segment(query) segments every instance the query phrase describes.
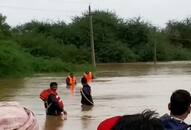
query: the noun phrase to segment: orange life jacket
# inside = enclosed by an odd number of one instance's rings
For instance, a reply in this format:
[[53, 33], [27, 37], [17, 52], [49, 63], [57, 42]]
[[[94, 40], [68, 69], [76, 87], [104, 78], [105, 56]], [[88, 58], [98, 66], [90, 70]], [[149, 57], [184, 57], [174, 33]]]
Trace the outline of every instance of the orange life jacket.
[[43, 90], [40, 94], [40, 99], [42, 99], [45, 103], [47, 101], [50, 94], [53, 94], [56, 98], [56, 100], [58, 104], [61, 109], [64, 109], [64, 104], [62, 100], [58, 95], [57, 92], [53, 91], [50, 89], [45, 89], [47, 90]]
[[84, 77], [86, 78], [87, 82], [92, 82], [93, 78], [93, 76], [91, 72], [87, 73], [89, 74], [84, 73]]
[[75, 86], [76, 82], [76, 78], [73, 76], [74, 77], [68, 76], [67, 78], [69, 79], [69, 83], [71, 86]]

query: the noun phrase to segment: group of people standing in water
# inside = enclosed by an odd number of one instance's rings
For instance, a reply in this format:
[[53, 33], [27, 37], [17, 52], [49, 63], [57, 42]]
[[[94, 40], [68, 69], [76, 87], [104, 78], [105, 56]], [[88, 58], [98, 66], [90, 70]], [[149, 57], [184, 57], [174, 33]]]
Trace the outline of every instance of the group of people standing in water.
[[[115, 116], [111, 118], [106, 119], [98, 125], [97, 130], [191, 130], [191, 126], [184, 122], [190, 113], [191, 109], [191, 95], [187, 90], [179, 89], [172, 93], [168, 107], [170, 113], [159, 117], [155, 111], [146, 110], [141, 113], [134, 114], [130, 115], [122, 115]], [[30, 110], [16, 103], [7, 102], [5, 103], [0, 103], [0, 130], [40, 130], [36, 119], [34, 113]], [[64, 110], [64, 105], [61, 99], [56, 92], [57, 88], [57, 82], [50, 82], [50, 89], [46, 91], [44, 89], [45, 95], [49, 92], [50, 94], [46, 100], [45, 97], [41, 92], [40, 98], [44, 100], [47, 111], [47, 115], [53, 115], [57, 116], [68, 114]], [[82, 77], [82, 83], [86, 82]]]
[[[92, 73], [93, 72], [86, 71], [81, 79], [81, 81], [82, 87], [80, 91], [82, 99], [81, 97], [81, 104], [84, 105], [92, 105], [94, 104], [93, 101], [91, 93], [91, 90], [90, 83], [93, 81], [94, 77]], [[72, 90], [74, 89], [77, 83], [76, 77], [72, 74], [74, 73], [70, 73], [68, 77], [67, 75], [66, 82], [66, 88], [68, 88]]]
[[[145, 110], [141, 113], [134, 114], [130, 115], [120, 115], [109, 118], [104, 120], [98, 125], [97, 130], [191, 130], [191, 125], [189, 125], [183, 121], [187, 118], [191, 111], [191, 94], [186, 90], [182, 89], [178, 89], [171, 94], [169, 105], [168, 103], [168, 108], [170, 112], [169, 114], [165, 114], [159, 118], [157, 112], [149, 110]], [[34, 113], [30, 110], [17, 104], [18, 103], [0, 103], [0, 130], [40, 130], [36, 119]], [[40, 94], [40, 98], [44, 101], [45, 106], [47, 115], [60, 116], [67, 116], [67, 112], [64, 109], [64, 104], [62, 100], [59, 96], [57, 92], [58, 85], [55, 81], [50, 83], [50, 88], [42, 91]], [[81, 78], [81, 82], [83, 86], [80, 92], [82, 97], [81, 101], [82, 105], [94, 105], [91, 95], [91, 88], [89, 84], [86, 76], [85, 75]]]
[[[190, 113], [191, 109], [191, 96], [189, 92], [186, 90], [180, 89], [173, 92], [170, 98], [170, 103], [168, 104], [168, 108], [170, 112], [170, 114], [166, 114], [160, 117], [158, 117], [156, 111], [146, 110], [141, 113], [139, 113], [131, 115], [115, 116], [111, 118], [106, 119], [100, 123], [97, 129], [98, 130], [191, 130], [191, 126], [184, 122], [184, 121]], [[40, 98], [44, 101], [46, 110], [47, 110], [47, 115], [57, 115], [55, 116], [62, 115], [67, 115], [67, 113], [64, 109], [64, 105], [63, 102], [59, 96], [56, 91], [57, 89], [57, 83], [55, 82], [51, 82], [50, 85], [50, 89], [46, 90], [45, 89], [44, 96], [41, 92]], [[81, 101], [82, 105], [94, 105], [93, 100], [91, 94], [91, 88], [89, 84], [88, 83], [87, 77], [83, 76], [81, 79], [82, 86], [83, 86], [81, 90], [80, 91], [82, 96]]]
[[[67, 113], [64, 109], [64, 104], [62, 100], [57, 92], [58, 86], [57, 88], [58, 84], [55, 82], [51, 82], [50, 84], [50, 88], [48, 89], [43, 90], [40, 94], [40, 98], [43, 100], [45, 108], [46, 108], [46, 114], [49, 115], [59, 116], [62, 115], [66, 118], [67, 117]], [[82, 78], [81, 79], [81, 83], [83, 87], [82, 87], [80, 91], [81, 95], [81, 104], [84, 105], [93, 106], [94, 104], [91, 93], [91, 88], [89, 84], [93, 80], [94, 76], [93, 76], [92, 72], [85, 72]], [[66, 82], [66, 86], [67, 88], [74, 89], [77, 82], [76, 77], [72, 74], [74, 73], [70, 73], [68, 77], [67, 75]]]
[[[189, 92], [186, 90], [180, 89], [173, 92], [170, 98], [170, 103], [168, 104], [168, 108], [170, 112], [170, 114], [166, 114], [160, 117], [158, 117], [156, 111], [146, 110], [141, 113], [131, 115], [115, 116], [111, 118], [106, 119], [100, 123], [97, 129], [98, 130], [191, 130], [191, 126], [184, 122], [184, 121], [190, 113], [191, 109], [191, 96]], [[44, 102], [44, 103], [46, 110], [46, 114], [49, 115], [59, 116], [62, 115], [67, 116], [67, 112], [64, 109], [64, 104], [57, 92], [57, 83], [55, 82], [51, 82], [50, 84], [50, 88], [41, 92], [40, 97]], [[93, 76], [91, 72], [85, 72], [81, 80], [82, 87], [80, 91], [81, 95], [81, 104], [84, 105], [93, 106], [94, 104], [91, 93], [91, 88], [89, 84], [91, 81], [92, 83]], [[71, 73], [66, 79], [66, 84], [67, 88], [73, 88], [77, 84], [76, 77]]]

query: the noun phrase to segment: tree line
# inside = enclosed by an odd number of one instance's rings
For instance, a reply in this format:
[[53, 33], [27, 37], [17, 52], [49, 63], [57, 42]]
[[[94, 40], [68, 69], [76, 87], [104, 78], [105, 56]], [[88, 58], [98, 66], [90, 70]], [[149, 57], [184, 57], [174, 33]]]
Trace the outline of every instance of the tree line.
[[[48, 22], [33, 21], [14, 27], [9, 26], [6, 22], [6, 16], [0, 15], [0, 77], [4, 77], [8, 75], [19, 74], [23, 75], [24, 74], [40, 72], [56, 72], [65, 71], [65, 72], [81, 70], [86, 70], [90, 68], [91, 60], [90, 30], [89, 23], [89, 17], [88, 12], [79, 17], [78, 16], [73, 18], [71, 23], [67, 24], [64, 21]], [[144, 21], [140, 16], [132, 19], [121, 19], [114, 13], [107, 11], [92, 11], [93, 19], [94, 38], [96, 61], [98, 63], [122, 63], [143, 61], [141, 62], [153, 61], [154, 49], [154, 43], [156, 43], [156, 50], [157, 60], [162, 61], [187, 60], [191, 60], [191, 17], [180, 21], [168, 21], [165, 28], [161, 29], [149, 23]]]

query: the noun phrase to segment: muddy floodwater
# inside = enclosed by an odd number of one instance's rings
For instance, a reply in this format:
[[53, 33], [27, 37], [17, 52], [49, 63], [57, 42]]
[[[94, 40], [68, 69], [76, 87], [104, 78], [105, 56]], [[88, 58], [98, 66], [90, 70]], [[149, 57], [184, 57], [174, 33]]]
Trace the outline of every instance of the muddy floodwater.
[[[59, 74], [51, 74], [39, 75], [32, 77], [27, 77], [23, 79], [8, 79], [0, 80], [0, 101], [17, 101], [21, 104], [28, 107], [36, 114], [41, 130], [96, 130], [99, 123], [104, 119], [115, 115], [132, 114], [143, 111], [144, 109], [148, 109], [156, 110], [161, 115], [168, 112], [167, 105], [169, 101], [169, 98], [172, 92], [177, 89], [188, 89], [191, 93], [191, 62], [163, 62], [156, 65], [152, 63], [142, 63], [120, 64], [102, 64], [97, 66], [96, 78], [91, 85], [92, 89], [92, 93], [95, 104], [94, 108], [82, 108], [80, 102], [81, 98], [80, 91], [81, 85], [79, 81], [81, 77], [77, 77], [78, 81], [75, 91], [71, 91], [65, 87], [65, 79], [66, 77]], [[58, 82], [59, 92], [64, 101], [65, 109], [68, 113], [68, 119], [64, 121], [59, 118], [53, 117], [46, 117], [43, 102], [39, 98], [39, 93], [44, 89], [48, 88], [51, 81], [55, 81]], [[186, 122], [191, 123], [191, 114]]]

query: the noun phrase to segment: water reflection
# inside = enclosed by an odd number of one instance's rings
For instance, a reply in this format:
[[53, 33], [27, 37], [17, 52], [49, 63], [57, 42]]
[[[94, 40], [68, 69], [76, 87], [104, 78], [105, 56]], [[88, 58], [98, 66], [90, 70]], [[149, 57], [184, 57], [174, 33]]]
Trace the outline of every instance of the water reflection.
[[81, 109], [83, 116], [82, 114], [81, 119], [82, 129], [91, 129], [92, 111], [93, 106], [85, 105], [81, 105]]
[[92, 118], [91, 120], [92, 116], [88, 115], [85, 115], [81, 117], [82, 129], [88, 129], [90, 127], [90, 130], [91, 128], [90, 125], [91, 127], [92, 120], [91, 122]]
[[73, 86], [74, 87], [70, 87], [70, 93], [73, 97], [75, 92], [75, 87]]
[[93, 106], [83, 105], [81, 105], [81, 111], [88, 111], [92, 110]]
[[66, 88], [70, 91], [70, 95], [74, 96], [75, 95], [76, 87], [77, 86], [66, 86]]
[[45, 121], [44, 128], [43, 130], [61, 130], [63, 128], [64, 124], [64, 119], [59, 116], [47, 116]]

